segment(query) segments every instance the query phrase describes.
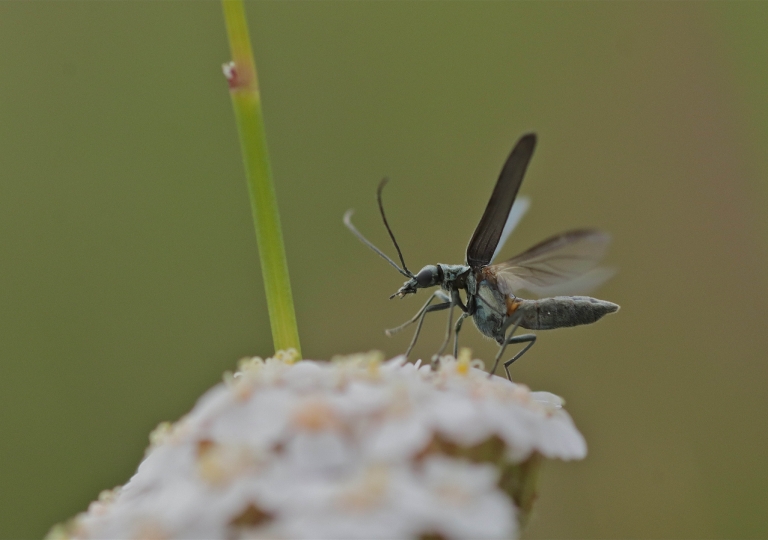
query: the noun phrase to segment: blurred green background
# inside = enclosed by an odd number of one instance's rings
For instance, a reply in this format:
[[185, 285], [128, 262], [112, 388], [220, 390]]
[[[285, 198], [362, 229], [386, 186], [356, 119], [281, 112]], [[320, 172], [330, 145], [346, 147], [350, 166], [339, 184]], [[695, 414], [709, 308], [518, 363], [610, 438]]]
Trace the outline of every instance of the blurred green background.
[[[621, 304], [623, 310], [593, 326], [540, 333], [538, 343], [513, 370], [516, 380], [563, 395], [591, 450], [585, 462], [547, 464], [528, 538], [751, 538], [768, 536], [768, 404], [767, 247], [768, 157], [768, 3], [255, 2], [247, 4], [261, 81], [268, 134], [304, 354], [315, 359], [375, 348], [394, 356], [405, 349], [410, 333], [387, 339], [382, 331], [409, 318], [424, 297], [387, 301], [404, 279], [352, 237], [340, 222], [344, 210], [354, 207], [358, 228], [392, 254], [373, 196], [382, 175], [392, 178], [385, 197], [391, 222], [411, 268], [434, 262], [459, 263], [508, 150], [523, 131], [536, 130], [540, 142], [521, 192], [533, 197], [533, 207], [502, 254], [511, 255], [560, 230], [593, 225], [615, 234], [609, 261], [620, 273], [596, 295]], [[160, 421], [177, 419], [242, 356], [271, 354], [271, 342], [244, 176], [227, 88], [219, 66], [229, 58], [219, 2], [68, 2], [0, 2], [0, 538], [33, 538], [84, 508], [101, 490], [126, 482], [142, 456], [149, 431]], [[444, 317], [427, 322], [417, 355], [430, 357], [442, 337]], [[486, 360], [497, 350], [469, 325], [462, 342]]]

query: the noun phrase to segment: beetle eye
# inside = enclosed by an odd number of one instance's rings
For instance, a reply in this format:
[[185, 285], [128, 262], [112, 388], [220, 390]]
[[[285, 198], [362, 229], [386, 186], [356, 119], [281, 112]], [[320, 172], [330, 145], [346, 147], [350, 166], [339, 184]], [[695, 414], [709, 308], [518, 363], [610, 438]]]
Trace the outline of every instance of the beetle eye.
[[419, 286], [423, 287], [427, 287], [432, 285], [434, 280], [435, 272], [433, 268], [429, 267], [425, 267], [420, 271], [414, 277]]

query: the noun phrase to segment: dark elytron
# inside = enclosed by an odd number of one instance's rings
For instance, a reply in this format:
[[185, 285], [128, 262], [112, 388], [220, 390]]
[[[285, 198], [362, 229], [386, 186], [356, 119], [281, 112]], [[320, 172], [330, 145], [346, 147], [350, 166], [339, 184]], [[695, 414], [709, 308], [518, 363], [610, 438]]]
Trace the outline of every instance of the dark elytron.
[[[443, 353], [449, 342], [453, 328], [453, 308], [457, 306], [463, 311], [455, 324], [454, 357], [458, 349], [458, 335], [464, 319], [470, 316], [481, 333], [496, 340], [500, 347], [490, 374], [494, 373], [507, 345], [517, 343], [526, 344], [514, 357], [503, 364], [509, 378], [509, 365], [522, 356], [535, 342], [535, 334], [513, 335], [519, 327], [532, 330], [543, 330], [589, 324], [620, 308], [614, 303], [584, 296], [548, 296], [564, 289], [594, 286], [611, 276], [610, 272], [597, 266], [611, 240], [607, 234], [597, 230], [575, 230], [557, 235], [504, 262], [490, 264], [527, 207], [527, 202], [521, 200], [513, 207], [521, 183], [536, 144], [536, 136], [528, 133], [518, 141], [505, 163], [485, 211], [467, 247], [465, 265], [427, 265], [414, 275], [406, 266], [402, 254], [386, 219], [381, 198], [386, 179], [378, 186], [377, 197], [381, 216], [398, 253], [402, 268], [365, 238], [351, 223], [351, 210], [344, 215], [344, 223], [364, 243], [387, 261], [408, 279], [390, 299], [416, 293], [418, 289], [439, 286], [413, 318], [396, 328], [387, 331], [388, 336], [416, 322], [417, 328], [406, 355], [414, 348], [426, 313], [448, 309], [449, 314], [445, 340], [435, 357]], [[524, 289], [546, 298], [531, 300], [519, 298], [516, 291]], [[466, 302], [460, 297], [459, 290], [465, 290]]]

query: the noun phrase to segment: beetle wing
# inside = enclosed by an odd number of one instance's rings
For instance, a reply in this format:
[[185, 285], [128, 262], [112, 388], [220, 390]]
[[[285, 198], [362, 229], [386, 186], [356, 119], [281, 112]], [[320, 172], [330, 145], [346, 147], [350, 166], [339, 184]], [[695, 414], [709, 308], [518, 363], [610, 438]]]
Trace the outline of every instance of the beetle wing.
[[521, 197], [517, 197], [510, 211], [499, 241], [494, 253], [491, 259], [491, 263], [495, 260], [499, 253], [503, 248], [508, 238], [530, 207], [530, 198], [522, 196]]
[[573, 230], [552, 237], [536, 245], [524, 252], [506, 261], [488, 267], [489, 271], [496, 277], [499, 288], [503, 293], [512, 296], [518, 289], [525, 289], [541, 296], [564, 293], [568, 291], [574, 292], [578, 289], [595, 287], [613, 275], [612, 270], [596, 266], [603, 257], [610, 242], [610, 236], [606, 233], [596, 230]]
[[527, 167], [534, 150], [536, 142], [536, 134], [526, 134], [519, 140], [506, 160], [483, 215], [476, 228], [466, 250], [466, 263], [473, 267], [481, 267], [487, 265], [491, 261], [498, 244]]

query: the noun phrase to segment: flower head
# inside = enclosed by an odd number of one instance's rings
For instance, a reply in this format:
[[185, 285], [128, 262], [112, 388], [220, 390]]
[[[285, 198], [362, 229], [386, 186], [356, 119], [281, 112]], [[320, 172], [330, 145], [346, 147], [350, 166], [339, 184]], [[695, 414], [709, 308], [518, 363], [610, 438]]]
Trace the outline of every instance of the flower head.
[[380, 353], [361, 354], [326, 362], [298, 361], [290, 354], [241, 361], [238, 371], [204, 394], [190, 413], [174, 424], [161, 424], [151, 436], [151, 444], [134, 477], [123, 487], [107, 493], [66, 526], [52, 529], [50, 537], [87, 538], [418, 538], [428, 536], [447, 538], [513, 538], [531, 503], [530, 481], [541, 458], [579, 459], [585, 456], [586, 444], [562, 406], [561, 398], [495, 377], [489, 378], [465, 350], [457, 358], [441, 357], [438, 368], [406, 363], [403, 356], [384, 362]]

